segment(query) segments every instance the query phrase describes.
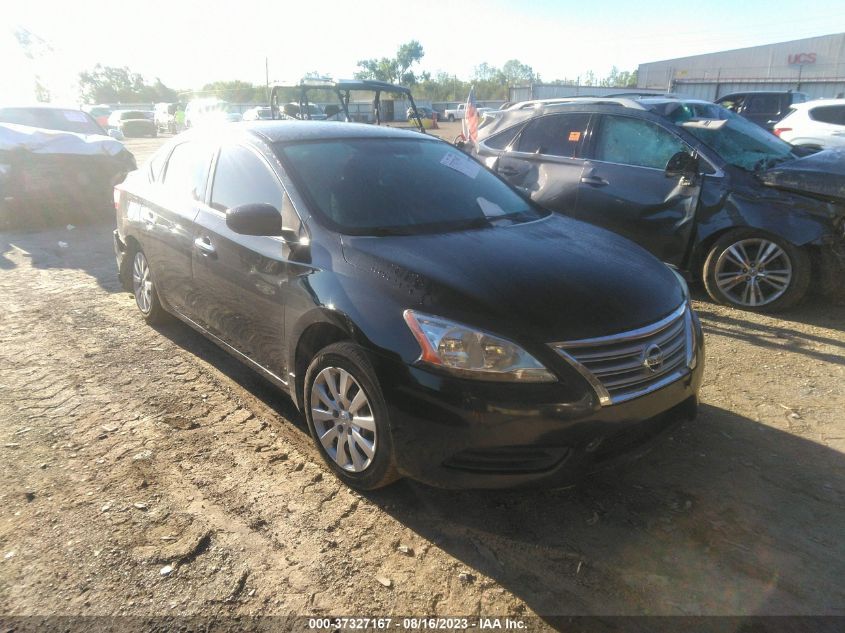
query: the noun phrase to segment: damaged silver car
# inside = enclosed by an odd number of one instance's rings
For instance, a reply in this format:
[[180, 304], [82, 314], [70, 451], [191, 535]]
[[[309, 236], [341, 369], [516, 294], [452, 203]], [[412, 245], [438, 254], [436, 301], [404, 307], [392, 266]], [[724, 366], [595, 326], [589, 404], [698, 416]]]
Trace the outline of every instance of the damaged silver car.
[[517, 103], [480, 123], [477, 140], [464, 148], [540, 205], [612, 230], [629, 238], [693, 279], [701, 279], [713, 300], [747, 310], [774, 312], [799, 303], [811, 288], [842, 297], [842, 274], [845, 269], [845, 153], [830, 151], [808, 155], [726, 109], [709, 102], [661, 97], [657, 98], [575, 98]]

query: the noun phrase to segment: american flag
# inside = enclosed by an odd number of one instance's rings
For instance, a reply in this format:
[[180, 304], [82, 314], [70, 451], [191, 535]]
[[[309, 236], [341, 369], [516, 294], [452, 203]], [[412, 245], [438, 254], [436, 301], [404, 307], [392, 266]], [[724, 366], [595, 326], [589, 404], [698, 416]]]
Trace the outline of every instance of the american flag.
[[478, 116], [475, 94], [473, 85], [470, 91], [466, 102], [465, 113], [462, 126], [463, 137], [474, 144], [477, 140]]

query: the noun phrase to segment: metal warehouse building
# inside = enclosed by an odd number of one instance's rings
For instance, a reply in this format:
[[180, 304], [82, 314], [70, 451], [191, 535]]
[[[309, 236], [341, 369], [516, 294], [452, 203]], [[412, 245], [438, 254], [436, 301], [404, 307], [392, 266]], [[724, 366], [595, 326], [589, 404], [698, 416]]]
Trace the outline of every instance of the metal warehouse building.
[[642, 64], [638, 68], [638, 88], [667, 90], [688, 96], [711, 100], [732, 92], [755, 90], [791, 90], [805, 92], [811, 99], [833, 97], [845, 92], [845, 33], [836, 34]]

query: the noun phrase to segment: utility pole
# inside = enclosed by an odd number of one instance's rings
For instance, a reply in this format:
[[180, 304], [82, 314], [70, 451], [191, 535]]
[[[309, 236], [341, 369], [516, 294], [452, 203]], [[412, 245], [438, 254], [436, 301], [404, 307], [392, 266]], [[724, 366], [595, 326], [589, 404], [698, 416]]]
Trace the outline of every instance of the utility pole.
[[269, 77], [269, 66], [268, 57], [265, 56], [265, 76], [266, 98], [269, 103], [270, 98]]

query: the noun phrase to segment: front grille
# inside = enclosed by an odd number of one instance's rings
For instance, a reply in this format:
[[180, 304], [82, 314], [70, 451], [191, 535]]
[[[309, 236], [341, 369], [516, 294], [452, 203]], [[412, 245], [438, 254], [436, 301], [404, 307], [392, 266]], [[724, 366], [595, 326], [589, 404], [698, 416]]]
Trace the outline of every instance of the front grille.
[[557, 343], [551, 346], [591, 383], [603, 405], [616, 404], [644, 395], [675, 381], [687, 373], [693, 354], [693, 329], [689, 308], [685, 305], [657, 323], [633, 331], [605, 337]]

